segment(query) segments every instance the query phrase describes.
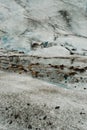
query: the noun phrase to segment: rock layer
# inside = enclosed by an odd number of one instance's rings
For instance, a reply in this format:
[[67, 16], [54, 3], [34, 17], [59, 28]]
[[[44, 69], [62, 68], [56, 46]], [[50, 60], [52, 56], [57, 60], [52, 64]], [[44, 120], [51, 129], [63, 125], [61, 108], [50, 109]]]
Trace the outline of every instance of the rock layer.
[[26, 73], [33, 76], [33, 77], [41, 79], [52, 82], [57, 83], [64, 83], [68, 82], [72, 83], [77, 82], [75, 83], [82, 82], [87, 82], [87, 74], [86, 76], [87, 68], [87, 57], [81, 56], [76, 56], [58, 57], [43, 57], [27, 55], [13, 52], [11, 53], [12, 52], [6, 54], [2, 52], [4, 54], [0, 55], [0, 68], [7, 71], [17, 72], [21, 74], [22, 73]]

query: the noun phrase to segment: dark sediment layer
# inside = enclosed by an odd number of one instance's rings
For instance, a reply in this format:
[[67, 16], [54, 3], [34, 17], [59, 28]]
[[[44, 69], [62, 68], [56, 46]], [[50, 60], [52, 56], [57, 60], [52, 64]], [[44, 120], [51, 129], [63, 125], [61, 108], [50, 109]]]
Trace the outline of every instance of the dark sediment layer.
[[87, 69], [87, 57], [74, 56], [64, 57], [46, 57], [34, 56], [26, 55], [14, 52], [10, 53], [4, 53], [2, 50], [2, 55], [0, 55], [0, 69], [2, 69], [8, 71], [17, 72], [21, 74], [22, 73], [26, 73], [33, 76], [33, 77], [41, 79], [52, 82], [57, 83], [67, 82], [74, 83], [83, 82], [87, 82], [87, 77], [86, 73]]

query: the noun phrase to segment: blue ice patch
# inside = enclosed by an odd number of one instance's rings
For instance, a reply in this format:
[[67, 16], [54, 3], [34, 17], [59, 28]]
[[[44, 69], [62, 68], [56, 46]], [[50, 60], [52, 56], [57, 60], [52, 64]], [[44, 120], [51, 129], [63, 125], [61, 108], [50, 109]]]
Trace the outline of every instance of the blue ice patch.
[[1, 39], [3, 44], [4, 44], [8, 43], [9, 39], [8, 40], [8, 36], [3, 36]]

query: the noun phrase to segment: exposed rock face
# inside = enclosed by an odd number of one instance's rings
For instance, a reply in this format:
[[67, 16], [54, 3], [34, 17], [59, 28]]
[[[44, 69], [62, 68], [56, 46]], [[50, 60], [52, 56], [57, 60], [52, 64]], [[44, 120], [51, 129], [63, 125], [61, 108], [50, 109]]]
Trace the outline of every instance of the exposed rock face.
[[0, 46], [5, 47], [9, 49], [15, 49], [22, 50], [26, 52], [30, 50], [30, 44], [32, 40], [39, 41], [53, 41], [58, 39], [58, 37], [64, 37], [64, 35], [70, 35], [70, 34], [79, 36], [83, 37], [87, 37], [87, 28], [86, 30], [87, 24], [87, 0], [43, 0], [45, 1], [39, 0], [31, 0], [33, 1], [27, 0], [12, 0], [14, 1], [6, 0], [0, 0], [0, 36], [1, 40], [0, 42]]

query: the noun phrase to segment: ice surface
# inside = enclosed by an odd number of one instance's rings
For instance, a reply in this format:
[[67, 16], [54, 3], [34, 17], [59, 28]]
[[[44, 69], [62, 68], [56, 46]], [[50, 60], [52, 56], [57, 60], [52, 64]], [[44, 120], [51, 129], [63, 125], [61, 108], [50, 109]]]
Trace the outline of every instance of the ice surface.
[[[12, 0], [14, 1], [6, 0], [0, 0], [0, 47], [3, 47], [8, 49], [21, 50], [27, 53], [29, 53], [31, 49], [30, 50], [30, 45], [33, 40], [38, 41], [44, 42], [45, 41], [54, 42], [54, 40], [62, 42], [62, 40], [65, 41], [65, 39], [70, 42], [70, 44], [73, 43], [78, 48], [85, 48], [87, 39], [87, 0], [62, 0], [43, 0], [45, 1], [39, 0], [34, 0], [30, 1], [22, 0]], [[72, 35], [76, 35], [77, 38], [73, 39], [75, 37], [72, 37], [70, 38], [71, 33]], [[67, 35], [66, 39], [64, 36], [64, 35]], [[81, 36], [81, 38], [78, 37]], [[82, 45], [81, 43], [82, 40]]]

